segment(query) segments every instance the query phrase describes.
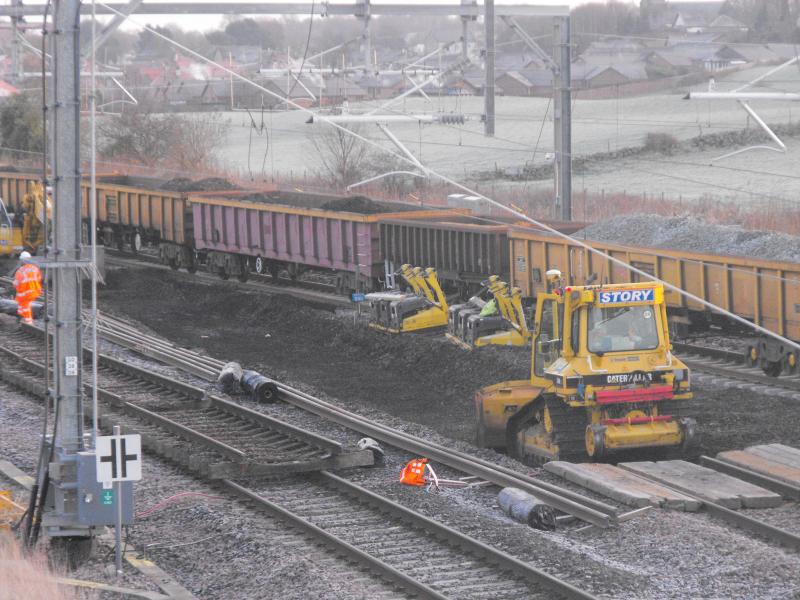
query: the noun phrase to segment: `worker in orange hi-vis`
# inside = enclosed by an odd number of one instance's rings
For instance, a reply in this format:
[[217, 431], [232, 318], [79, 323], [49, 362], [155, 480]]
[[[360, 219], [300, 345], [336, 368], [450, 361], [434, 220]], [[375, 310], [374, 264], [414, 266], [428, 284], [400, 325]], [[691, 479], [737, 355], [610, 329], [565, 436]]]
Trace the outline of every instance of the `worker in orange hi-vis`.
[[23, 251], [20, 255], [20, 260], [22, 263], [15, 273], [14, 278], [14, 285], [16, 292], [17, 312], [24, 323], [33, 324], [33, 317], [31, 305], [41, 295], [42, 287], [42, 278], [40, 270], [36, 265], [31, 262], [31, 256], [29, 252]]
[[418, 486], [422, 486], [426, 485], [427, 481], [425, 474], [426, 464], [429, 460], [426, 458], [418, 458], [410, 461], [401, 471], [400, 478], [400, 482], [407, 485]]

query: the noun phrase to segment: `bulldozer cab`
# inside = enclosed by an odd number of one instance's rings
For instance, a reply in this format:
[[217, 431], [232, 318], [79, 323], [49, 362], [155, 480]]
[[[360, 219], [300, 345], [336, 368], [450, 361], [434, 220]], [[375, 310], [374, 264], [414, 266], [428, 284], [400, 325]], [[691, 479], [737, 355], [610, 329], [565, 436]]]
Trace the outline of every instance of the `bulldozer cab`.
[[[545, 377], [545, 369], [559, 358], [562, 347], [561, 333], [563, 325], [564, 304], [559, 302], [559, 296], [552, 294], [540, 294], [537, 303], [533, 341], [532, 364], [532, 380]], [[547, 387], [548, 381], [537, 381]]]

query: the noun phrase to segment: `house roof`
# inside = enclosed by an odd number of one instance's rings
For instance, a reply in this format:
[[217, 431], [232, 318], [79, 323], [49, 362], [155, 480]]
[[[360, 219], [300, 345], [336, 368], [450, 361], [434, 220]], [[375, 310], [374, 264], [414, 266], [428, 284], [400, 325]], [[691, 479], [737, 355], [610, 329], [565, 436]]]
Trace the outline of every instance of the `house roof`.
[[3, 80], [0, 80], [0, 97], [9, 97], [20, 93], [19, 89]]
[[366, 90], [352, 81], [344, 77], [333, 75], [324, 79], [324, 93], [328, 96], [338, 96], [357, 97], [366, 96]]
[[733, 60], [740, 59], [746, 62], [766, 62], [778, 60], [781, 57], [765, 45], [739, 44], [727, 44], [720, 48], [716, 53], [718, 57], [733, 59]]
[[693, 65], [694, 60], [691, 54], [669, 49], [663, 49], [651, 52], [649, 56], [653, 57], [654, 56], [659, 58], [671, 66], [676, 67], [685, 67]]
[[612, 70], [631, 80], [643, 80], [648, 78], [644, 63], [637, 64], [625, 63], [620, 63], [616, 64], [597, 65], [586, 67], [582, 65], [577, 65], [578, 69], [573, 69], [571, 75], [572, 80], [590, 80], [607, 71]]
[[535, 85], [531, 81], [524, 76], [521, 72], [514, 70], [510, 71], [507, 71], [501, 74], [496, 79], [503, 77], [507, 77], [512, 79], [516, 81], [522, 85], [528, 87], [532, 87]]
[[261, 57], [261, 48], [257, 46], [241, 45], [222, 45], [215, 47], [214, 54], [219, 56], [223, 59], [231, 58], [236, 63], [241, 65], [246, 64], [259, 64]]
[[740, 21], [726, 14], [721, 14], [714, 19], [709, 25], [709, 27], [717, 29], [723, 29], [746, 30], [748, 29], [746, 25]]

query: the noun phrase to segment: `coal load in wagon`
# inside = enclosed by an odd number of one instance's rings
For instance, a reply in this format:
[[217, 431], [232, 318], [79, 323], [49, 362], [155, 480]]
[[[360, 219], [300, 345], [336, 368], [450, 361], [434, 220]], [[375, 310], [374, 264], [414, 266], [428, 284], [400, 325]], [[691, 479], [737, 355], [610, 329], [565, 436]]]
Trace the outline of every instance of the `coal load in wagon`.
[[389, 212], [393, 211], [394, 209], [385, 205], [376, 202], [364, 196], [349, 196], [351, 197], [339, 198], [327, 202], [321, 206], [322, 209], [327, 210], [365, 214], [373, 214]]
[[248, 202], [285, 205], [294, 207], [360, 214], [371, 214], [412, 211], [419, 208], [408, 204], [388, 202], [376, 202], [365, 196], [359, 196], [341, 197], [329, 194], [321, 194], [309, 192], [280, 191], [265, 193], [254, 193], [237, 197], [237, 199]]
[[212, 177], [194, 181], [190, 179], [178, 177], [170, 180], [161, 185], [161, 189], [166, 191], [187, 192], [218, 191], [234, 190], [238, 187], [224, 178]]

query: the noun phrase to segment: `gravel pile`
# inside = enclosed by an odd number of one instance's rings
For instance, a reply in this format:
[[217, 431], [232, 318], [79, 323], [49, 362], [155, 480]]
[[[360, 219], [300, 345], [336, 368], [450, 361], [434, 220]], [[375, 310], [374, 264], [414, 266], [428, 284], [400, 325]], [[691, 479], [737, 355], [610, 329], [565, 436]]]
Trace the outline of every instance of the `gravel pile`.
[[237, 189], [237, 186], [225, 179], [216, 177], [211, 177], [194, 181], [188, 178], [182, 178], [174, 178], [164, 183], [160, 188], [168, 191], [186, 192], [209, 191], [224, 191]]
[[606, 242], [684, 250], [693, 252], [740, 256], [769, 260], [792, 262], [800, 262], [800, 237], [775, 232], [746, 230], [738, 226], [709, 224], [689, 215], [670, 217], [648, 214], [631, 214], [618, 216], [592, 225], [576, 233], [575, 236]]
[[320, 208], [327, 210], [353, 212], [363, 214], [372, 214], [385, 212], [389, 212], [391, 209], [364, 196], [353, 196], [344, 198], [332, 200], [323, 204]]

